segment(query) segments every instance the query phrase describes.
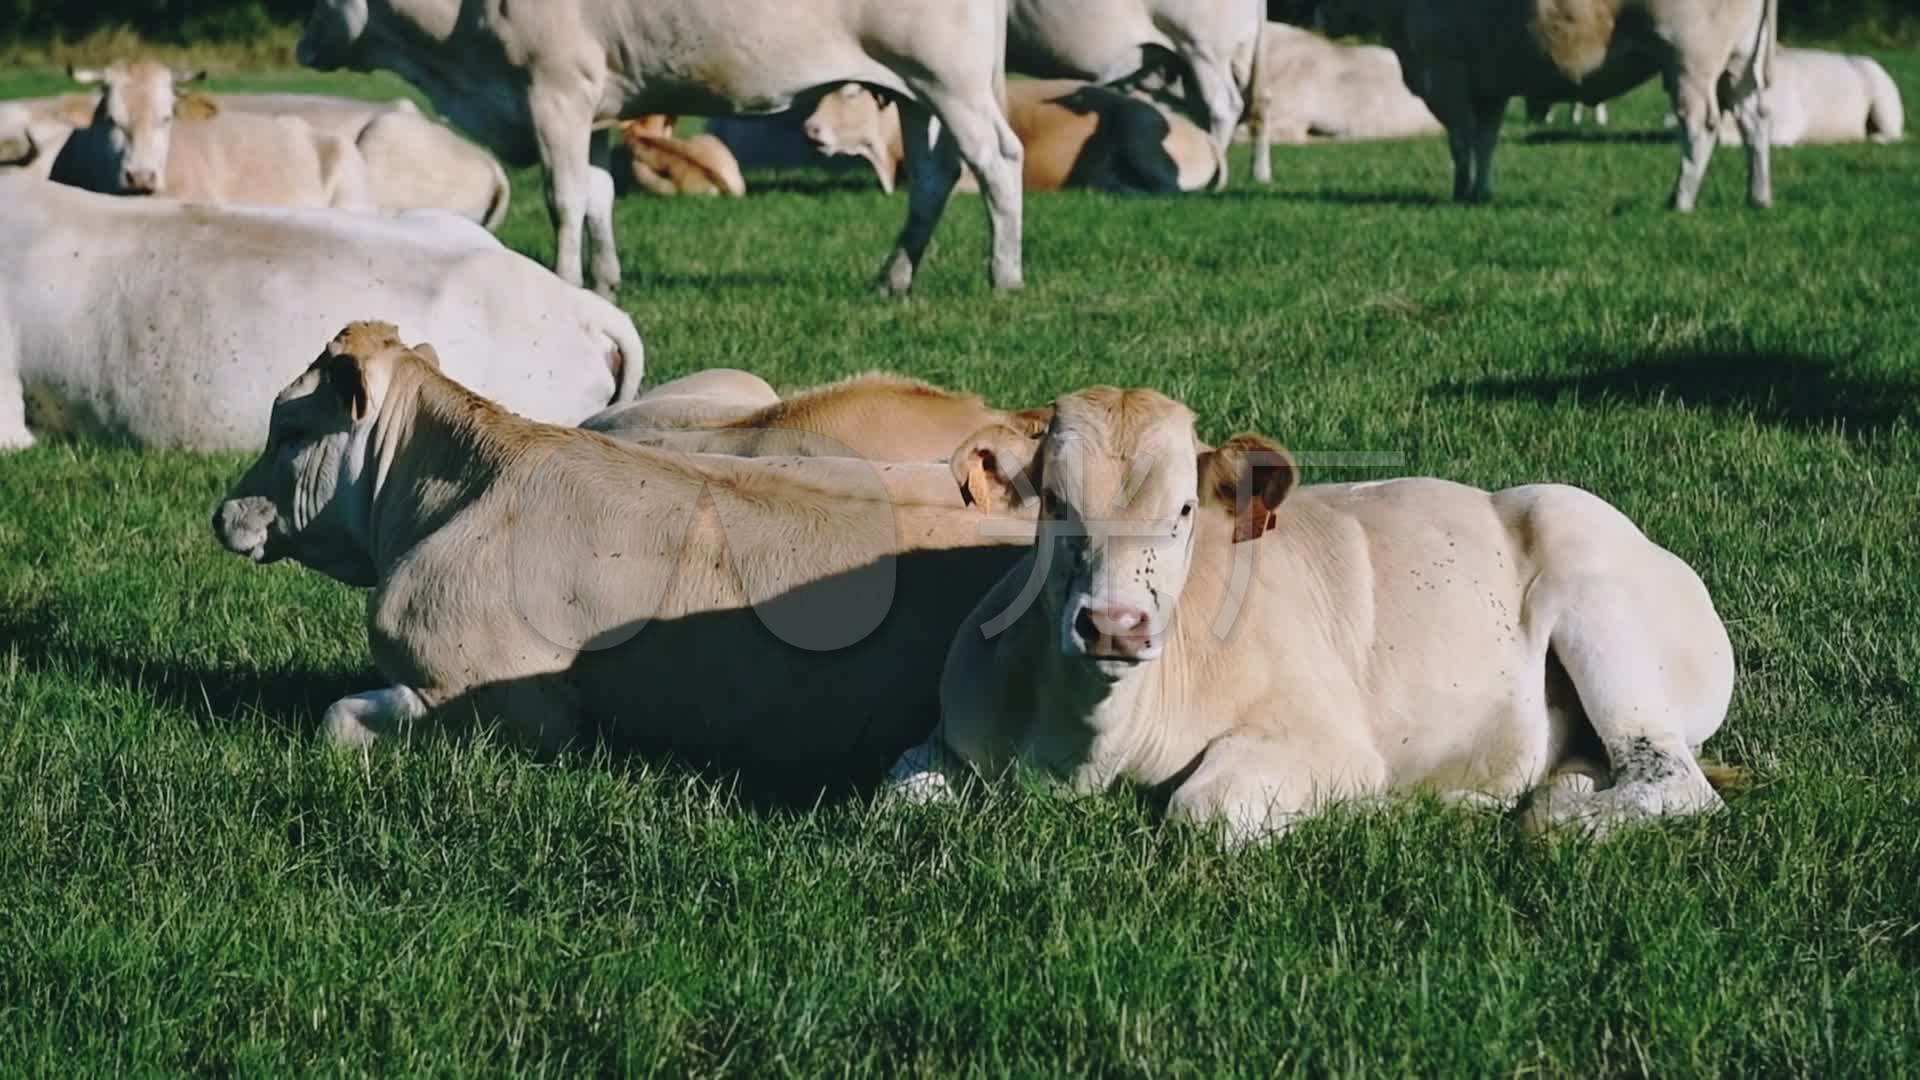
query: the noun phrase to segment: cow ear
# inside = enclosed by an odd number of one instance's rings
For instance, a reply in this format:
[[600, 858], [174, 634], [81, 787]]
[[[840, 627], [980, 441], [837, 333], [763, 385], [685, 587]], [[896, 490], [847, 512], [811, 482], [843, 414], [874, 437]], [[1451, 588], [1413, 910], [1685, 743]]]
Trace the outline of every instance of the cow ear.
[[1016, 509], [1038, 496], [1043, 460], [1039, 452], [1041, 444], [1038, 438], [1003, 424], [994, 424], [980, 430], [963, 442], [950, 459], [950, 467], [964, 502], [986, 512]]
[[1007, 425], [1017, 431], [1032, 438], [1039, 438], [1046, 432], [1053, 418], [1054, 410], [1052, 405], [1021, 410], [1008, 415]]
[[325, 357], [323, 371], [326, 384], [355, 424], [362, 422], [370, 412], [371, 396], [365, 364], [361, 358], [351, 353], [341, 353]]
[[0, 136], [0, 165], [9, 166], [19, 166], [29, 164], [38, 157], [37, 148], [30, 129], [16, 135]]
[[177, 118], [196, 121], [201, 121], [210, 119], [219, 114], [219, 106], [209, 95], [195, 92], [182, 95], [175, 100], [174, 113]]
[[208, 72], [204, 69], [191, 70], [177, 69], [173, 72], [175, 84], [186, 84], [203, 81], [207, 78]]
[[1225, 508], [1234, 518], [1233, 543], [1256, 539], [1275, 524], [1277, 510], [1298, 480], [1298, 467], [1286, 449], [1259, 435], [1243, 434], [1235, 436], [1218, 448], [1198, 455], [1199, 493], [1204, 504]]
[[442, 370], [441, 361], [433, 347], [428, 343], [423, 342], [410, 347], [412, 352], [430, 367], [437, 371]]
[[70, 79], [77, 83], [85, 85], [93, 85], [105, 81], [105, 71], [98, 68], [79, 68], [69, 64], [67, 71]]

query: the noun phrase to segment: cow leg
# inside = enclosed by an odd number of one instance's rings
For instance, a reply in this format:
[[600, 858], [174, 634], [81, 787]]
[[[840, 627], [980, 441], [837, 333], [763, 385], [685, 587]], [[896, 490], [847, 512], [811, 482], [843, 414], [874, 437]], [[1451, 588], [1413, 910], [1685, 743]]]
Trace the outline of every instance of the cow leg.
[[613, 228], [613, 210], [616, 190], [610, 167], [610, 150], [607, 135], [603, 132], [591, 135], [590, 158], [589, 200], [585, 222], [592, 248], [592, 264], [593, 278], [603, 295], [611, 296], [621, 280], [621, 271]]
[[1329, 730], [1317, 730], [1313, 739], [1229, 734], [1209, 744], [1191, 775], [1172, 793], [1168, 808], [1169, 819], [1187, 821], [1213, 828], [1228, 847], [1278, 839], [1294, 825], [1331, 802], [1376, 794], [1385, 788], [1386, 768], [1378, 753], [1359, 739], [1328, 738]]
[[1207, 125], [1217, 160], [1217, 169], [1211, 191], [1224, 190], [1228, 181], [1227, 153], [1235, 130], [1240, 122], [1246, 103], [1233, 73], [1231, 64], [1204, 54], [1190, 54], [1186, 58], [1193, 76], [1193, 85], [1208, 114]]
[[1475, 203], [1488, 203], [1493, 195], [1493, 173], [1492, 162], [1507, 106], [1507, 99], [1478, 100], [1474, 106], [1475, 119], [1471, 144], [1473, 166], [1469, 199]]
[[938, 139], [934, 137], [932, 117], [923, 103], [902, 98], [897, 101], [902, 137], [904, 164], [908, 181], [908, 216], [880, 276], [880, 288], [893, 295], [904, 295], [910, 291], [915, 274], [960, 174], [956, 147], [943, 131]]
[[0, 321], [0, 451], [28, 449], [35, 444], [35, 439], [27, 427], [24, 386], [14, 358], [17, 350], [6, 323]]
[[428, 708], [416, 692], [405, 686], [394, 687], [352, 695], [332, 703], [321, 719], [321, 732], [332, 746], [346, 748], [363, 748], [369, 746], [379, 737], [405, 733], [408, 727], [426, 716]]
[[1672, 209], [1690, 213], [1694, 208], [1716, 141], [1714, 127], [1718, 117], [1718, 108], [1712, 84], [1683, 73], [1667, 78], [1671, 104], [1679, 123], [1683, 160], [1671, 199]]
[[[585, 107], [572, 96], [549, 91], [536, 84], [529, 92], [529, 105], [541, 162], [546, 171], [546, 201], [555, 232], [555, 274], [570, 285], [583, 286], [583, 227], [593, 195], [591, 144], [593, 139], [591, 107]], [[618, 283], [616, 273], [613, 281], [599, 280], [594, 286], [607, 296]]]
[[1551, 647], [1574, 685], [1583, 712], [1606, 751], [1609, 786], [1584, 792], [1573, 781], [1557, 786], [1535, 816], [1545, 826], [1581, 828], [1598, 836], [1620, 825], [1660, 816], [1712, 812], [1723, 805], [1695, 758], [1694, 749], [1720, 725], [1732, 684], [1732, 660], [1723, 632], [1708, 625], [1710, 614], [1692, 620], [1679, 605], [1683, 591], [1668, 578], [1641, 582], [1607, 577], [1566, 582], [1545, 576], [1536, 583], [1528, 605], [1551, 604], [1561, 611], [1550, 636]]
[[1729, 94], [1729, 107], [1745, 143], [1748, 163], [1749, 199], [1750, 206], [1761, 209], [1770, 208], [1772, 204], [1772, 190], [1770, 152], [1772, 137], [1772, 118], [1766, 97], [1750, 77]]
[[1475, 123], [1470, 116], [1465, 118], [1459, 118], [1447, 124], [1449, 148], [1454, 174], [1452, 199], [1456, 202], [1463, 203], [1470, 202], [1475, 188], [1474, 174], [1475, 164]]
[[1263, 90], [1257, 93], [1253, 100], [1249, 118], [1252, 147], [1252, 167], [1254, 180], [1259, 183], [1272, 183], [1272, 135], [1270, 114], [1273, 105], [1270, 94]]
[[954, 800], [970, 774], [961, 758], [936, 736], [905, 752], [890, 769], [883, 783], [882, 791], [884, 796], [918, 804]]

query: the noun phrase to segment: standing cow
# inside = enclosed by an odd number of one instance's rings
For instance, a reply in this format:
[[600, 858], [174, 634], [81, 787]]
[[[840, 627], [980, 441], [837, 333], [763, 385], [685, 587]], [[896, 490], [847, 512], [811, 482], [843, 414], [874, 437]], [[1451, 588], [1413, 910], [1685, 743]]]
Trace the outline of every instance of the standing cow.
[[911, 177], [908, 218], [881, 272], [882, 285], [893, 293], [908, 291], [964, 161], [981, 180], [992, 233], [990, 280], [1002, 290], [1021, 286], [1021, 149], [1000, 105], [1006, 30], [1005, 0], [821, 0], [803, 7], [786, 0], [546, 0], [508, 4], [501, 0], [318, 0], [296, 51], [301, 64], [323, 70], [342, 67], [391, 69], [419, 86], [446, 116], [511, 162], [538, 159], [546, 169], [548, 204], [556, 231], [556, 272], [571, 284], [583, 282], [583, 232], [591, 235], [593, 284], [608, 293], [620, 280], [612, 226], [613, 184], [594, 122], [650, 112], [699, 114], [778, 112], [815, 87], [853, 80], [880, 87], [902, 98]]
[[1777, 0], [1517, 0], [1492, 6], [1478, 0], [1321, 0], [1316, 14], [1322, 29], [1337, 35], [1378, 28], [1400, 58], [1407, 82], [1447, 128], [1454, 167], [1454, 200], [1484, 203], [1492, 194], [1491, 158], [1508, 102], [1515, 96], [1600, 103], [1661, 75], [1683, 130], [1683, 162], [1670, 200], [1675, 210], [1693, 210], [1715, 143], [1715, 131], [1724, 105], [1748, 137], [1749, 201], [1758, 208], [1772, 205], [1767, 133], [1769, 122], [1762, 92], [1770, 80], [1777, 33]]
[[1225, 154], [1257, 83], [1261, 38], [1265, 23], [1265, 5], [1256, 0], [1009, 0], [1007, 42], [1009, 69], [1035, 77], [1079, 79], [1102, 83], [1127, 82], [1146, 72], [1170, 68], [1184, 84], [1191, 117], [1210, 134], [1217, 160], [1216, 190], [1228, 179]]

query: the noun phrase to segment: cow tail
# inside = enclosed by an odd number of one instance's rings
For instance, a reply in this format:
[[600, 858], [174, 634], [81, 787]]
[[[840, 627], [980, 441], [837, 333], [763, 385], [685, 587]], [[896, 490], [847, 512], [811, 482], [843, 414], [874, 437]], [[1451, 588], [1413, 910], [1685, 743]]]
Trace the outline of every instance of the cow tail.
[[1771, 86], [1778, 43], [1778, 0], [1765, 0], [1761, 30], [1761, 40], [1755, 56], [1755, 81], [1758, 92], [1763, 93]]
[[499, 161], [488, 154], [494, 177], [493, 196], [483, 216], [482, 226], [491, 232], [496, 232], [504, 222], [510, 206], [511, 192], [510, 181]]
[[612, 346], [607, 358], [616, 380], [616, 389], [609, 405], [621, 404], [635, 400], [639, 394], [645, 371], [644, 346], [630, 319], [620, 318], [609, 331]]

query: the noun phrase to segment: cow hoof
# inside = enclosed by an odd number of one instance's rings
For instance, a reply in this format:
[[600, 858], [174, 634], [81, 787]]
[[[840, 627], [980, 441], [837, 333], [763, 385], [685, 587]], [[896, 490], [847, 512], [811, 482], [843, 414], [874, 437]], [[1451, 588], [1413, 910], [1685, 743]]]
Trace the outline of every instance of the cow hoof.
[[36, 445], [36, 439], [30, 432], [22, 430], [17, 432], [7, 433], [0, 433], [0, 452], [18, 451], [29, 449]]
[[1005, 293], [1021, 292], [1025, 287], [1023, 277], [1017, 274], [1009, 277], [1002, 277], [992, 280], [992, 287], [996, 292]]

